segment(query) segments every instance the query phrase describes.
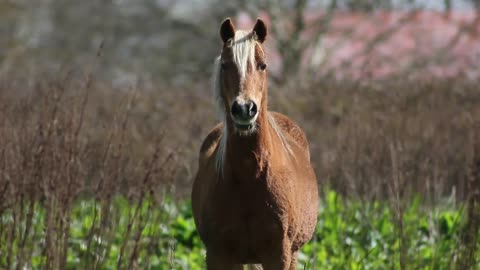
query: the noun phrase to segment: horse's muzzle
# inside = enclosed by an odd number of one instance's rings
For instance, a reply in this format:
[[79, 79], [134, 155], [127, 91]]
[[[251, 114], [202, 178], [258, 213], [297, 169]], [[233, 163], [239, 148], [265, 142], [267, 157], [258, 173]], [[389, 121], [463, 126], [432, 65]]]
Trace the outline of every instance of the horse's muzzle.
[[231, 111], [232, 116], [233, 116], [235, 122], [246, 125], [251, 124], [252, 120], [256, 117], [257, 113], [258, 113], [257, 106], [254, 101], [249, 101], [245, 102], [242, 104], [236, 101], [235, 101], [232, 106]]

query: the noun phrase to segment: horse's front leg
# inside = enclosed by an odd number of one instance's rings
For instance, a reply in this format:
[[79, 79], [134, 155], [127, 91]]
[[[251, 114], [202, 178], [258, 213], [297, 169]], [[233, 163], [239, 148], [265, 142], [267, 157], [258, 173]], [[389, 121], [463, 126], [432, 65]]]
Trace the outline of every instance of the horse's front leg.
[[263, 263], [262, 264], [263, 270], [296, 270], [296, 267], [292, 268], [292, 255], [288, 253], [285, 253], [285, 254], [276, 258], [270, 258]]
[[296, 270], [296, 254], [292, 254], [291, 247], [290, 243], [285, 243], [280, 248], [275, 251], [271, 252], [269, 257], [264, 258], [262, 265], [264, 270]]
[[229, 259], [216, 253], [213, 251], [207, 249], [207, 254], [206, 258], [207, 270], [243, 270], [243, 265], [234, 263]]

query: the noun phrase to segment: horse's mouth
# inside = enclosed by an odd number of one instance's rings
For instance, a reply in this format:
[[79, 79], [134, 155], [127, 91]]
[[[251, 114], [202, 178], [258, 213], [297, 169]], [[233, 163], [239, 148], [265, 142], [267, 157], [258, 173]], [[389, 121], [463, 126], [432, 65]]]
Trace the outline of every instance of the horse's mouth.
[[248, 120], [234, 119], [236, 118], [232, 117], [233, 123], [234, 128], [237, 133], [243, 136], [251, 135], [251, 134], [255, 133], [255, 132], [257, 128], [257, 118], [258, 114], [252, 118]]
[[252, 129], [253, 129], [254, 124], [253, 123], [249, 124], [245, 124], [235, 123], [235, 128], [241, 131], [248, 131]]
[[234, 121], [234, 125], [235, 131], [236, 133], [242, 136], [248, 136], [256, 132], [256, 123], [255, 121], [248, 123], [243, 123]]

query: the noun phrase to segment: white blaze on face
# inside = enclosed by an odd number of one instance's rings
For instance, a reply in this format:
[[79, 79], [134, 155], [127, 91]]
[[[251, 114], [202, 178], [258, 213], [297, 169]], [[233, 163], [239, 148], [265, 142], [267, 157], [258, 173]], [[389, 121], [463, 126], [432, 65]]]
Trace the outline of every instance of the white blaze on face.
[[[257, 43], [251, 31], [238, 30], [235, 33], [234, 39], [232, 43], [232, 48], [233, 60], [237, 68], [239, 75], [240, 89], [240, 93], [235, 99], [236, 102], [241, 105], [245, 104], [248, 101], [252, 101], [259, 105], [259, 101], [256, 97], [250, 96], [245, 96], [245, 82], [247, 74], [248, 68], [253, 69], [255, 65], [255, 48]], [[255, 122], [258, 115], [257, 114], [249, 123]]]
[[237, 67], [239, 74], [241, 83], [245, 79], [247, 71], [249, 65], [253, 67], [255, 60], [255, 48], [256, 42], [253, 37], [251, 32], [239, 30], [235, 32], [234, 40], [232, 44], [233, 60]]

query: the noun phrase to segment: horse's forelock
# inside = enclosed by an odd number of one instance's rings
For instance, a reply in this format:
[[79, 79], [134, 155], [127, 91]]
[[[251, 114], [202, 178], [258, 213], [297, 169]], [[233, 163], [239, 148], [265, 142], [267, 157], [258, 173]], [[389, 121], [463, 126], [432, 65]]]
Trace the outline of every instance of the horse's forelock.
[[239, 30], [235, 32], [234, 41], [232, 45], [232, 51], [234, 63], [235, 63], [242, 81], [245, 78], [249, 64], [252, 68], [255, 60], [255, 47], [257, 42], [255, 41], [254, 37], [251, 32]]

